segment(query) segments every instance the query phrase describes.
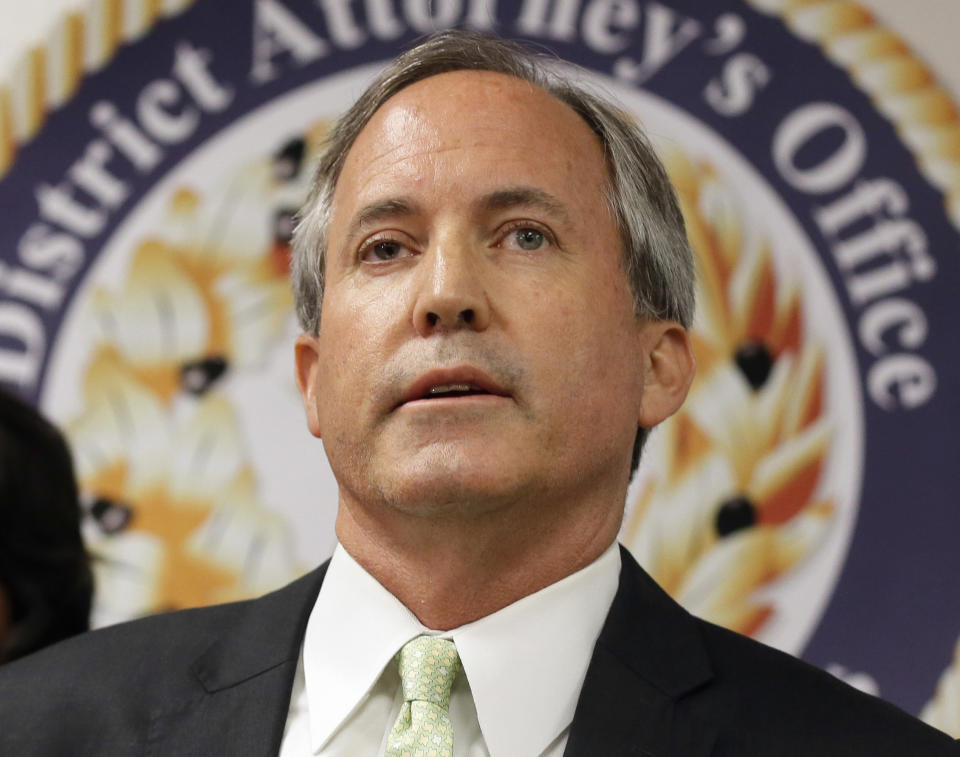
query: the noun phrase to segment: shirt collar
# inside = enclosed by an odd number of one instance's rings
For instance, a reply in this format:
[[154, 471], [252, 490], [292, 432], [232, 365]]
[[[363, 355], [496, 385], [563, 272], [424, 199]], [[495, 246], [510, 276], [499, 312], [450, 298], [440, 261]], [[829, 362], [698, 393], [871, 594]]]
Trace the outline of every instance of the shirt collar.
[[424, 627], [408, 609], [368, 573], [338, 544], [335, 549], [308, 623], [304, 640], [303, 657], [312, 747], [314, 752], [318, 751], [350, 715], [378, 679], [385, 666], [408, 640], [424, 632]]
[[571, 722], [596, 642], [617, 589], [620, 569], [619, 547], [614, 543], [594, 562], [573, 574], [488, 616], [453, 631], [451, 635], [458, 649], [473, 695], [482, 732], [491, 756], [540, 754]]
[[[481, 730], [491, 756], [541, 753], [571, 722], [596, 641], [617, 589], [620, 566], [619, 548], [614, 543], [597, 560], [579, 571], [488, 616], [443, 634], [455, 641], [473, 696]], [[334, 552], [306, 630], [303, 656], [313, 752], [318, 751], [358, 706], [402, 645], [417, 635], [431, 632], [338, 544]]]

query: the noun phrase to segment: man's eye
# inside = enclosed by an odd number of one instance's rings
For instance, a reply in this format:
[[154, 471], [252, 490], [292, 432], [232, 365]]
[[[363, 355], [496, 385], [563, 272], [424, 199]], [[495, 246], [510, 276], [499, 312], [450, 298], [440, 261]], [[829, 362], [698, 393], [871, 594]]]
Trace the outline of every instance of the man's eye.
[[391, 240], [382, 240], [373, 243], [361, 251], [361, 260], [368, 262], [387, 262], [406, 256], [407, 253], [403, 245], [399, 242]]
[[520, 228], [513, 232], [514, 238], [518, 247], [524, 250], [535, 250], [540, 248], [545, 242], [545, 236], [542, 232], [534, 228]]

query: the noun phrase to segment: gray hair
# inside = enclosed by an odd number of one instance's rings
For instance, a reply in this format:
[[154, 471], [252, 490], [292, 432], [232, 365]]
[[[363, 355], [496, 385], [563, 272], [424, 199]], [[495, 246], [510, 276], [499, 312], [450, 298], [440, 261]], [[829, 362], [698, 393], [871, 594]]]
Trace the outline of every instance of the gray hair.
[[474, 70], [500, 73], [529, 82], [564, 102], [583, 118], [603, 144], [610, 176], [606, 196], [623, 241], [623, 262], [635, 301], [635, 312], [638, 317], [676, 321], [689, 329], [693, 318], [695, 297], [694, 262], [677, 199], [664, 169], [639, 125], [624, 111], [555, 71], [555, 59], [512, 42], [469, 31], [451, 30], [438, 33], [394, 60], [376, 79], [328, 133], [309, 196], [299, 216], [293, 239], [292, 281], [298, 319], [304, 331], [318, 335], [324, 286], [324, 262], [334, 191], [348, 153], [362, 129], [385, 102], [407, 86], [447, 71]]

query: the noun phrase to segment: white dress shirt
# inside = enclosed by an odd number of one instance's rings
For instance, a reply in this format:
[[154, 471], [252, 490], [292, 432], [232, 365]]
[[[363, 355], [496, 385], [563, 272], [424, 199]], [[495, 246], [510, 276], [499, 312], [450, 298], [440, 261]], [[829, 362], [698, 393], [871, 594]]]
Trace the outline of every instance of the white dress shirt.
[[431, 631], [338, 545], [332, 558], [307, 626], [279, 757], [351, 757], [384, 755], [387, 737], [401, 708], [402, 696], [395, 655], [408, 640], [425, 633], [453, 639], [464, 667], [452, 686], [450, 715], [454, 728], [454, 757], [561, 757], [593, 648], [617, 589], [620, 569], [619, 549], [615, 543], [595, 561], [579, 571], [488, 616], [448, 632]]

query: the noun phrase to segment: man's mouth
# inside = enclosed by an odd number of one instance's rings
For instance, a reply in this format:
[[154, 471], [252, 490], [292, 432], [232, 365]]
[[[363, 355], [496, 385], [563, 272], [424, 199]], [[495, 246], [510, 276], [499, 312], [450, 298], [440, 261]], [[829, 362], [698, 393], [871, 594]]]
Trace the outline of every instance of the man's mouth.
[[421, 376], [410, 385], [400, 401], [399, 405], [415, 402], [485, 396], [494, 397], [510, 397], [509, 392], [503, 388], [489, 375], [477, 368], [468, 366], [456, 367], [458, 368], [432, 370]]
[[421, 399], [428, 399], [448, 397], [458, 397], [490, 393], [481, 387], [466, 383], [448, 383], [430, 387]]

